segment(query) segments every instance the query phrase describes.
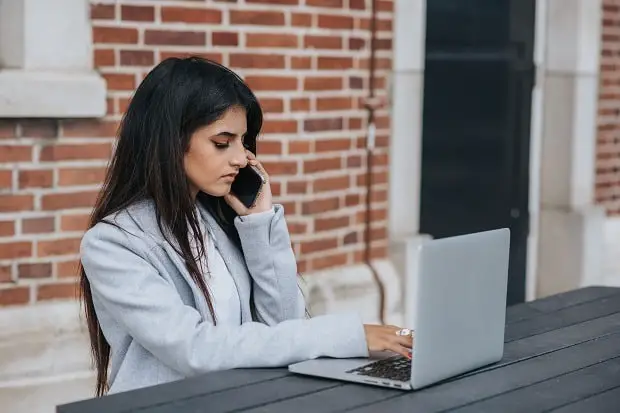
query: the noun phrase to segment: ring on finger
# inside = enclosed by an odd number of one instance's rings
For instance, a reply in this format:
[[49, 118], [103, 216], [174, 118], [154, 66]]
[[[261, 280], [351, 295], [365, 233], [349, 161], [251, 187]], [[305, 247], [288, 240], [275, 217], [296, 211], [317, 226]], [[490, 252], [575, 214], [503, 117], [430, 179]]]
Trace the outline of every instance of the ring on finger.
[[397, 330], [395, 333], [396, 335], [401, 336], [409, 336], [413, 337], [413, 330], [406, 328], [402, 328], [404, 329]]

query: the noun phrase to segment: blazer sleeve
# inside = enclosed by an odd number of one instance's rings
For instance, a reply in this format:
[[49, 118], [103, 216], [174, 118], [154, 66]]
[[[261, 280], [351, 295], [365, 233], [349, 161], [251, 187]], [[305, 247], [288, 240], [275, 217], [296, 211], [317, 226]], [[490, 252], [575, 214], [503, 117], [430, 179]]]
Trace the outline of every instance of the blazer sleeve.
[[138, 343], [169, 367], [187, 376], [223, 369], [285, 366], [295, 362], [324, 356], [337, 358], [364, 357], [368, 355], [362, 322], [356, 314], [330, 315], [306, 319], [292, 319], [270, 326], [257, 322], [245, 323], [239, 326], [216, 326], [204, 320], [196, 309], [184, 304], [171, 281], [162, 276], [149, 261], [149, 249], [145, 241], [137, 237], [129, 237], [125, 232], [110, 225], [100, 224], [86, 233], [81, 244], [81, 258], [97, 308], [113, 319]]
[[246, 264], [253, 281], [253, 300], [258, 320], [269, 325], [273, 325], [285, 320], [303, 318], [305, 314], [305, 301], [298, 283], [298, 277], [296, 260], [284, 215], [284, 211], [282, 205], [276, 204], [271, 211], [235, 218], [235, 226], [238, 231]]

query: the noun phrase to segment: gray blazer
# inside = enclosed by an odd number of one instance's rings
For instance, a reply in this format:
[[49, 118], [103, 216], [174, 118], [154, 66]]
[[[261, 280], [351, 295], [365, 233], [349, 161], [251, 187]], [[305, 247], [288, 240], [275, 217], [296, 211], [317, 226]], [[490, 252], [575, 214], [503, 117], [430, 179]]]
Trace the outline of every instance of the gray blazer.
[[158, 230], [153, 202], [143, 200], [110, 218], [124, 230], [102, 222], [86, 232], [81, 244], [81, 260], [91, 287], [95, 309], [103, 332], [111, 347], [111, 363], [109, 373], [110, 394], [176, 380], [206, 372], [225, 369], [284, 366], [299, 361], [325, 356], [340, 358], [353, 357], [366, 357], [368, 353], [362, 322], [356, 314], [328, 315], [305, 319], [304, 301], [297, 283], [296, 263], [281, 205], [275, 205], [275, 214], [234, 219], [243, 246], [243, 253], [233, 244], [208, 212], [201, 207], [200, 212], [208, 231], [234, 279], [241, 302], [241, 326], [214, 326], [204, 297], [191, 278], [182, 259]]

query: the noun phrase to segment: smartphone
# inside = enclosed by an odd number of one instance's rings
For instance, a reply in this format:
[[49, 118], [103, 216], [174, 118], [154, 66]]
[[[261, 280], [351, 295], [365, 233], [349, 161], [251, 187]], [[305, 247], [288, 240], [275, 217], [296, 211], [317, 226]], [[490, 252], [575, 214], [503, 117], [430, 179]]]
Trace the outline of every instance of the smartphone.
[[231, 191], [242, 203], [246, 208], [250, 208], [254, 206], [257, 199], [263, 186], [266, 182], [266, 179], [257, 167], [248, 164], [245, 168], [241, 168], [231, 187]]

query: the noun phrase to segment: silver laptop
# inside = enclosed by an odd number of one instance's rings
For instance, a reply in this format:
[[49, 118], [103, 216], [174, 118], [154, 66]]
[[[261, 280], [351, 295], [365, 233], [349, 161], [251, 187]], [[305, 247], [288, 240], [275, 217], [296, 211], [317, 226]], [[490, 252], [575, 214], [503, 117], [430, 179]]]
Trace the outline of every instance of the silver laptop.
[[409, 390], [418, 389], [499, 361], [503, 356], [510, 236], [509, 230], [505, 228], [495, 230], [427, 241], [419, 247], [419, 274], [414, 278], [415, 308], [411, 308], [415, 341], [411, 360], [391, 353], [372, 354], [370, 358], [357, 358], [343, 359], [323, 358], [301, 362], [288, 366], [291, 372], [302, 374]]

